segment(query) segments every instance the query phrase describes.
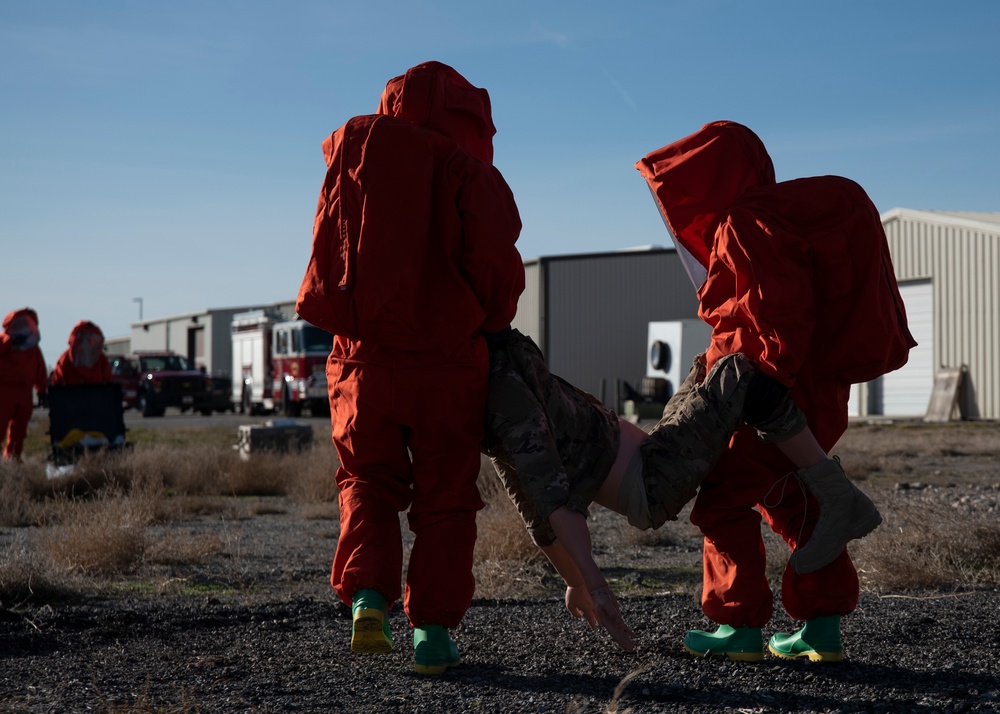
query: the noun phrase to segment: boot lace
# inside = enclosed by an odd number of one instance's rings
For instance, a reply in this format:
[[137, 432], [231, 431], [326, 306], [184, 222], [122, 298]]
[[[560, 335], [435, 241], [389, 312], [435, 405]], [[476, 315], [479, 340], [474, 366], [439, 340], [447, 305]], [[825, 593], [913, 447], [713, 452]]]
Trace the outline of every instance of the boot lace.
[[[789, 488], [793, 489], [796, 484], [802, 496], [803, 508], [803, 514], [798, 535], [796, 539], [796, 551], [801, 546], [804, 529], [808, 512], [808, 489], [799, 477], [797, 471], [790, 471], [774, 482], [762, 500], [762, 504], [768, 508], [776, 508], [784, 499]], [[773, 492], [780, 487], [777, 499], [773, 502], [770, 501]]]

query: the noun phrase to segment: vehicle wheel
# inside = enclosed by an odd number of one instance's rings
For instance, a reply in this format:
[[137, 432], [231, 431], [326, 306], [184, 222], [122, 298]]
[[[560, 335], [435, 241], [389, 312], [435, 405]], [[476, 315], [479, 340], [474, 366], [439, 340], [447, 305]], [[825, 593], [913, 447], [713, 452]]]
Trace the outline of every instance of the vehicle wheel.
[[287, 387], [283, 390], [282, 399], [282, 410], [284, 415], [290, 417], [298, 417], [301, 415], [302, 407], [300, 403], [294, 402], [291, 398], [290, 391]]
[[157, 409], [155, 404], [148, 394], [144, 393], [140, 393], [137, 398], [137, 407], [143, 417], [150, 417], [163, 416], [164, 412]]
[[200, 410], [200, 411], [203, 416], [211, 416], [213, 412], [213, 408], [204, 408]]

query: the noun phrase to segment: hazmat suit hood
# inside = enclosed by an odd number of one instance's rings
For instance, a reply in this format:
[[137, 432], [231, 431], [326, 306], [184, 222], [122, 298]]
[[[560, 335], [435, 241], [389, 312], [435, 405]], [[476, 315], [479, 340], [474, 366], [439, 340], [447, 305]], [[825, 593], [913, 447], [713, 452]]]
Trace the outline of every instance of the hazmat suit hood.
[[773, 164], [762, 142], [752, 130], [738, 123], [727, 121], [707, 123], [697, 132], [650, 153], [635, 165], [648, 183], [663, 218], [680, 252], [684, 250], [704, 268], [708, 266], [713, 247], [714, 229], [721, 215], [749, 188], [775, 184]]
[[3, 329], [9, 336], [15, 348], [19, 350], [27, 350], [38, 345], [40, 338], [37, 313], [29, 308], [23, 308], [7, 314], [2, 323]]
[[430, 130], [446, 135], [457, 143], [461, 148], [487, 164], [493, 164], [493, 148], [492, 137], [497, 133], [492, 120], [490, 99], [487, 90], [475, 87], [453, 68], [440, 62], [431, 61], [410, 68], [406, 73], [389, 80], [383, 92], [377, 114], [396, 117]]
[[103, 352], [104, 340], [103, 333], [97, 325], [89, 321], [79, 321], [71, 331], [68, 342], [73, 362], [77, 366], [87, 368], [94, 366]]

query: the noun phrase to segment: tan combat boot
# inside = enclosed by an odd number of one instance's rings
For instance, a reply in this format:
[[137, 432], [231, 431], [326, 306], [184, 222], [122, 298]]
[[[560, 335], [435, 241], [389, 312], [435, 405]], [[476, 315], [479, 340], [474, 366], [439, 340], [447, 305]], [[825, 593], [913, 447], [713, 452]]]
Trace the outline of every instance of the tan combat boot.
[[851, 540], [863, 537], [874, 530], [883, 520], [874, 503], [848, 479], [837, 457], [798, 471], [797, 475], [813, 494], [820, 506], [820, 512], [814, 531], [804, 545], [799, 545], [790, 557], [790, 563], [795, 572], [802, 574], [816, 571], [836, 559]]

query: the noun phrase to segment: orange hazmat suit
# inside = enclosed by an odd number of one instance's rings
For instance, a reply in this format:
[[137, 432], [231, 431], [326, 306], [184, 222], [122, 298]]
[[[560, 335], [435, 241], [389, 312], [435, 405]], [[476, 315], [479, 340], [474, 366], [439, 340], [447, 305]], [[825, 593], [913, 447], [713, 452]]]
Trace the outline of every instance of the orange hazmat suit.
[[358, 589], [375, 589], [391, 603], [401, 596], [402, 547], [398, 513], [408, 509], [408, 523], [415, 536], [406, 577], [404, 607], [412, 625], [457, 626], [470, 604], [474, 589], [471, 567], [476, 534], [475, 513], [483, 506], [477, 487], [487, 388], [488, 355], [482, 333], [502, 330], [512, 321], [524, 282], [523, 262], [514, 245], [522, 227], [513, 194], [492, 162], [493, 127], [489, 95], [447, 65], [428, 61], [387, 82], [377, 114], [352, 118], [322, 143], [328, 169], [316, 212], [312, 253], [297, 299], [297, 314], [336, 336], [327, 367], [333, 440], [342, 464], [337, 472], [341, 530], [330, 579], [337, 594], [349, 605]]
[[104, 343], [104, 335], [97, 325], [88, 321], [80, 321], [72, 329], [68, 340], [69, 348], [60, 356], [52, 373], [51, 379], [52, 385], [102, 384], [113, 381], [110, 363], [103, 351]]
[[32, 387], [43, 398], [47, 391], [47, 372], [43, 356], [38, 344], [40, 338], [37, 313], [28, 307], [9, 313], [2, 322], [3, 332], [0, 336], [0, 438], [7, 437], [3, 454], [6, 459], [20, 460], [29, 422], [33, 411]]
[[[823, 449], [829, 453], [847, 427], [850, 384], [871, 380], [906, 363], [912, 341], [879, 213], [859, 184], [838, 176], [823, 176], [776, 182], [771, 159], [761, 141], [750, 129], [732, 122], [713, 122], [693, 134], [647, 155], [635, 165], [647, 181], [678, 250], [698, 288], [699, 316], [713, 328], [706, 356], [708, 368], [721, 356], [740, 351], [758, 364], [761, 370], [787, 387]], [[819, 511], [814, 499], [784, 480], [794, 467], [773, 444], [762, 443], [746, 425], [735, 433], [729, 448], [702, 487], [690, 518], [704, 533], [703, 611], [715, 622], [736, 627], [761, 627], [771, 618], [773, 598], [765, 575], [765, 552], [760, 532], [760, 514], [792, 549], [812, 533]], [[781, 592], [786, 612], [796, 620], [851, 613], [856, 605], [859, 587], [855, 569], [846, 550], [830, 565], [806, 575], [785, 567]]]

